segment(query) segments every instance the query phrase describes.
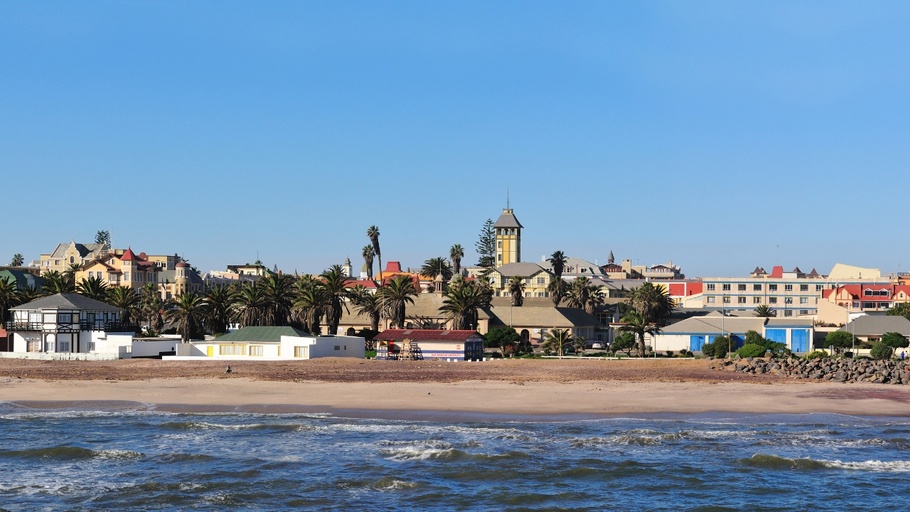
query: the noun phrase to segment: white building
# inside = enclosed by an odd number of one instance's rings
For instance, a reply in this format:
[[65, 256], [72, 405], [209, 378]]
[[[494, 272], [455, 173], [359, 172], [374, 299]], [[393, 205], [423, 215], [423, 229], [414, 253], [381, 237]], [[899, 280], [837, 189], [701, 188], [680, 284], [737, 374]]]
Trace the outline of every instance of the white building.
[[46, 354], [45, 358], [80, 358], [73, 355], [93, 355], [100, 359], [129, 357], [135, 327], [121, 324], [120, 310], [116, 307], [75, 293], [65, 293], [40, 298], [28, 303], [11, 308], [12, 319], [7, 326], [13, 337], [12, 352], [20, 354]]
[[175, 356], [165, 356], [164, 359], [209, 358], [223, 360], [300, 360], [324, 357], [346, 357], [365, 358], [365, 342], [363, 337], [326, 335], [314, 336], [306, 332], [287, 326], [282, 327], [270, 326], [248, 326], [211, 340], [177, 344]]

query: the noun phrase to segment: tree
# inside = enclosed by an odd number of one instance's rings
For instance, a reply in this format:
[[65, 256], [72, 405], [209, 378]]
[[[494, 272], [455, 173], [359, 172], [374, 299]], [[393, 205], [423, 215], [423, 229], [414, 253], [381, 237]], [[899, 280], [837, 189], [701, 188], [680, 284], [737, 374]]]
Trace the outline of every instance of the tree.
[[589, 315], [594, 315], [595, 309], [605, 303], [602, 292], [599, 287], [590, 282], [589, 278], [583, 277], [579, 277], [572, 282], [567, 291], [567, 304], [571, 307], [584, 309]]
[[111, 236], [109, 230], [100, 230], [96, 232], [95, 239], [95, 244], [103, 244], [107, 248], [111, 248]]
[[14, 254], [11, 260], [10, 266], [15, 267], [19, 267], [23, 266], [24, 262], [24, 257], [21, 253], [18, 253]]
[[232, 306], [233, 310], [233, 318], [235, 318], [241, 327], [249, 326], [262, 325], [262, 318], [268, 308], [268, 304], [264, 289], [252, 283], [247, 283], [242, 285], [236, 292]]
[[907, 348], [910, 344], [905, 336], [897, 332], [887, 332], [882, 335], [881, 342], [887, 346], [895, 349], [898, 348]]
[[76, 275], [82, 268], [81, 264], [75, 263], [71, 263], [65, 272], [63, 272], [64, 279], [66, 280], [67, 285], [71, 291], [76, 291]]
[[826, 335], [825, 342], [827, 346], [833, 346], [836, 353], [837, 352], [841, 352], [845, 349], [853, 347], [855, 343], [855, 339], [853, 335], [845, 331], [841, 330], [830, 332]]
[[384, 312], [391, 321], [391, 327], [405, 328], [406, 310], [407, 303], [413, 304], [417, 294], [411, 277], [407, 275], [398, 275], [392, 279], [386, 284], [380, 287], [377, 293]]
[[508, 283], [508, 289], [511, 300], [511, 305], [515, 307], [521, 307], [523, 304], [524, 292], [525, 288], [524, 279], [520, 276], [512, 276]]
[[556, 250], [547, 260], [551, 265], [553, 273], [557, 279], [561, 279], [567, 260], [565, 255], [562, 251]]
[[499, 348], [504, 355], [514, 350], [518, 342], [521, 338], [519, 334], [511, 327], [490, 329], [485, 336], [485, 346], [489, 348]]
[[184, 294], [172, 302], [171, 308], [167, 310], [165, 316], [168, 322], [176, 325], [177, 331], [181, 336], [182, 342], [187, 342], [193, 337], [200, 337], [202, 330], [202, 324], [205, 313], [205, 303], [202, 297], [193, 292], [189, 292]]
[[426, 260], [420, 270], [420, 274], [429, 277], [434, 278], [441, 274], [444, 282], [447, 282], [453, 278], [453, 270], [448, 261], [443, 257], [435, 257]]
[[232, 307], [235, 295], [234, 290], [231, 286], [226, 286], [223, 285], [210, 288], [204, 298], [206, 304], [204, 321], [210, 331], [214, 334], [219, 334], [227, 332], [227, 328], [230, 323], [233, 316]]
[[288, 325], [294, 300], [294, 289], [295, 279], [292, 275], [276, 274], [270, 274], [256, 282], [256, 287], [261, 287], [264, 304], [262, 311], [262, 321], [260, 325], [281, 326]]
[[573, 341], [573, 337], [571, 333], [568, 329], [552, 329], [547, 332], [542, 346], [546, 353], [554, 352], [561, 357], [564, 353], [565, 347]]
[[379, 331], [379, 323], [381, 319], [382, 307], [379, 299], [376, 294], [372, 293], [361, 285], [358, 285], [350, 290], [350, 298], [354, 306], [355, 312], [360, 315], [364, 315], [370, 318], [370, 330], [375, 331]]
[[380, 234], [379, 228], [375, 225], [371, 225], [367, 231], [367, 235], [371, 242], [375, 256], [378, 258], [379, 266], [379, 279], [381, 284], [382, 278], [382, 262], [380, 246], [379, 240]]
[[767, 305], [762, 304], [755, 308], [755, 317], [762, 317], [766, 318], [775, 317], [776, 313], [772, 308]]
[[44, 278], [43, 291], [46, 295], [52, 295], [60, 293], [73, 293], [75, 290], [75, 286], [69, 282], [66, 276], [57, 271], [53, 270], [46, 273], [42, 276]]
[[453, 271], [453, 275], [461, 275], [461, 261], [464, 256], [464, 250], [460, 244], [454, 244], [450, 249], [449, 257], [452, 263]]
[[547, 285], [547, 290], [554, 305], [554, 307], [558, 307], [567, 292], [568, 287], [567, 283], [560, 278], [555, 278]]
[[373, 280], [373, 265], [375, 254], [374, 250], [372, 245], [365, 245], [362, 250], [362, 254], [366, 268], [367, 272], [367, 277], [369, 280]]
[[112, 286], [108, 293], [107, 302], [121, 310], [121, 322], [127, 325], [131, 325], [138, 319], [140, 302], [140, 296], [134, 289], [120, 286]]
[[488, 297], [482, 283], [477, 280], [466, 281], [458, 279], [446, 292], [442, 304], [439, 309], [453, 324], [453, 329], [460, 330], [477, 330], [478, 316], [477, 309], [489, 305], [492, 297]]
[[479, 235], [478, 240], [475, 244], [475, 248], [479, 256], [477, 265], [484, 268], [491, 269], [496, 266], [496, 261], [495, 257], [496, 251], [496, 241], [494, 223], [492, 219], [488, 219], [484, 222]]
[[636, 345], [635, 335], [630, 332], [625, 332], [616, 337], [610, 346], [610, 350], [614, 353], [621, 351], [625, 351], [628, 356], [631, 356], [631, 351]]
[[894, 347], [889, 346], [882, 342], [875, 342], [872, 346], [870, 351], [870, 355], [873, 359], [882, 360], [890, 359], [894, 352]]
[[305, 330], [311, 334], [316, 335], [321, 334], [321, 328], [320, 324], [326, 302], [326, 296], [322, 280], [313, 279], [309, 276], [305, 276], [298, 281], [296, 287], [296, 299], [293, 306], [293, 310], [304, 326]]
[[892, 308], [888, 310], [887, 315], [892, 316], [903, 316], [906, 318], [910, 319], [910, 303], [905, 302], [901, 303], [895, 304]]
[[104, 301], [108, 298], [109, 290], [107, 283], [102, 278], [94, 276], [91, 277], [82, 279], [77, 287], [77, 293], [86, 297], [101, 301]]
[[20, 295], [16, 285], [13, 281], [1, 278], [0, 279], [0, 326], [8, 320], [9, 312], [10, 308], [14, 307], [20, 304]]
[[665, 323], [671, 314], [675, 306], [674, 302], [669, 296], [666, 288], [647, 282], [630, 292], [628, 300], [630, 308], [621, 321], [629, 323], [628, 330], [635, 333], [639, 339], [639, 353], [643, 356], [645, 352], [645, 334], [656, 334]]
[[328, 327], [328, 334], [336, 335], [342, 314], [342, 309], [348, 310], [344, 301], [347, 296], [346, 287], [346, 279], [341, 265], [335, 264], [321, 274], [323, 292], [323, 296], [325, 301], [324, 310]]

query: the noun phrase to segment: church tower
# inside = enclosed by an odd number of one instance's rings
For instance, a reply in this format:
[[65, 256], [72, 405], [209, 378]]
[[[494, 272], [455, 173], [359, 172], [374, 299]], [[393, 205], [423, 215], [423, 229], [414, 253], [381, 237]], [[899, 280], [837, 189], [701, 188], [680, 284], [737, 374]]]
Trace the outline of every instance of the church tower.
[[514, 214], [512, 208], [505, 208], [499, 218], [494, 225], [496, 243], [495, 266], [498, 267], [511, 263], [520, 262], [521, 251], [520, 250], [522, 226]]

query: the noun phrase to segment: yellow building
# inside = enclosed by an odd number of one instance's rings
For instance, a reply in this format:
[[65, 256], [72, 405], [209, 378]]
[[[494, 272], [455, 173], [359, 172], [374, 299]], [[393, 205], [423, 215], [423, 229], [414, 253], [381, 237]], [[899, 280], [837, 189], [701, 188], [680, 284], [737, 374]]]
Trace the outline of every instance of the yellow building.
[[494, 225], [496, 244], [496, 256], [495, 266], [498, 267], [512, 263], [517, 263], [521, 261], [521, 229], [523, 227], [515, 216], [511, 208], [506, 208]]

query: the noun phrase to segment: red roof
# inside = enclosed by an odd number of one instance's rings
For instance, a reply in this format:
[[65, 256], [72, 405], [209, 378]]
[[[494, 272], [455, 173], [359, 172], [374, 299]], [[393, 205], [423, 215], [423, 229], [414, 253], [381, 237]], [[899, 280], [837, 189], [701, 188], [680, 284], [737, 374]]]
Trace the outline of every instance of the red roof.
[[382, 272], [402, 272], [400, 262], [396, 261], [388, 261], [385, 270]]
[[135, 253], [130, 249], [132, 248], [128, 248], [120, 258], [123, 261], [133, 261], [136, 257]]
[[417, 341], [464, 341], [475, 335], [479, 335], [475, 330], [442, 330], [420, 329], [387, 329], [374, 338], [375, 340], [384, 341], [396, 341], [406, 339]]
[[772, 271], [769, 276], [769, 277], [774, 278], [782, 278], [783, 276], [783, 267], [779, 265], [777, 265], [773, 267]]

